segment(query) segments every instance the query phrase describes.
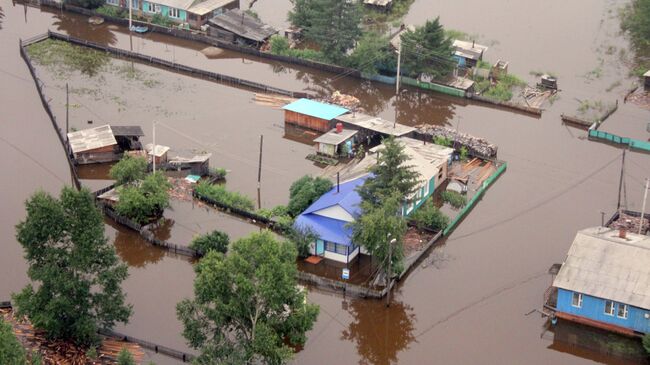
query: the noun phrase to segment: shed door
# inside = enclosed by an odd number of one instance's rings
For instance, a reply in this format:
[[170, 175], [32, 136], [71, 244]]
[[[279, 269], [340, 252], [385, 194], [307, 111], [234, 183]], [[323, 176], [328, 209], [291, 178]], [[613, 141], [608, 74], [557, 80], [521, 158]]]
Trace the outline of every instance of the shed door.
[[324, 241], [319, 239], [316, 242], [316, 255], [324, 255]]

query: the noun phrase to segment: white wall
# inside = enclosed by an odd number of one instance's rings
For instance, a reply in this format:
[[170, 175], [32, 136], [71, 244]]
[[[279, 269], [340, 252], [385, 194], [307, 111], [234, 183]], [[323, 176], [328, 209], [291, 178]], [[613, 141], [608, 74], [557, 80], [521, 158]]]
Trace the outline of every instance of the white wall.
[[355, 218], [338, 204], [312, 213], [318, 215], [338, 220], [348, 222], [353, 222]]

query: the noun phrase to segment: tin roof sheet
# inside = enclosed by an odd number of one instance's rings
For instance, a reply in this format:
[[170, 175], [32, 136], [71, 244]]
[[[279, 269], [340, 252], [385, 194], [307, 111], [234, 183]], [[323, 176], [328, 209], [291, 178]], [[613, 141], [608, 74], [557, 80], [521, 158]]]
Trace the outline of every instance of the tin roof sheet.
[[335, 105], [323, 103], [303, 98], [286, 105], [282, 109], [326, 120], [331, 120], [349, 112], [348, 109]]
[[83, 130], [69, 133], [67, 135], [73, 153], [78, 153], [96, 149], [117, 144], [116, 140], [109, 124], [97, 127]]

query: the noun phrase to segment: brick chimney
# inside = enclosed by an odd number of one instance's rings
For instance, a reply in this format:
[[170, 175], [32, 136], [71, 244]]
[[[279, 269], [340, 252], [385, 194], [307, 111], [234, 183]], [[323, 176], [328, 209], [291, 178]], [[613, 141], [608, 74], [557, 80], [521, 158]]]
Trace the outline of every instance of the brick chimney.
[[620, 227], [619, 230], [619, 238], [624, 239], [626, 239], [626, 235], [627, 231], [626, 227]]

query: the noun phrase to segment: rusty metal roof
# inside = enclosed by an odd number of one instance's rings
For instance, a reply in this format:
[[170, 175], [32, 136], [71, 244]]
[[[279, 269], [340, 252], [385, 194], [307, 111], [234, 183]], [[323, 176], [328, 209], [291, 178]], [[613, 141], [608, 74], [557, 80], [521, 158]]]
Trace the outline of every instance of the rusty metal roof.
[[578, 232], [569, 250], [567, 257], [554, 281], [553, 286], [646, 309], [650, 309], [650, 254], [650, 236], [640, 235], [628, 232], [625, 239], [619, 237], [618, 231], [601, 227], [593, 227]]
[[73, 153], [78, 153], [96, 149], [117, 144], [117, 142], [114, 136], [110, 124], [97, 127], [69, 133], [67, 135]]

